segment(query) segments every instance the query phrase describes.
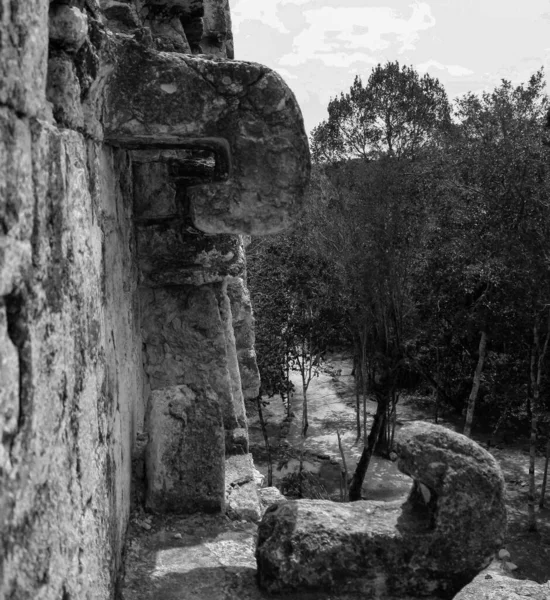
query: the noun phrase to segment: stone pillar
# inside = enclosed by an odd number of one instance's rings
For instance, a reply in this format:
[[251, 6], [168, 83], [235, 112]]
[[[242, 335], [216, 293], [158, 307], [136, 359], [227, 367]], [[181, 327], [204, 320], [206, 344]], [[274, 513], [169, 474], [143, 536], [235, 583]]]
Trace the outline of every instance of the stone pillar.
[[195, 181], [208, 172], [208, 160], [189, 151], [135, 151], [133, 155], [135, 188], [134, 199], [141, 280], [141, 315], [145, 367], [151, 391], [145, 427], [150, 440], [146, 452], [147, 487], [146, 502], [151, 508], [180, 512], [199, 510], [223, 510], [225, 506], [225, 455], [248, 453], [247, 426], [228, 286], [244, 269], [243, 243], [240, 237], [232, 235], [207, 235], [192, 227], [186, 211], [186, 188], [189, 181]]
[[216, 286], [206, 285], [201, 287], [183, 286], [151, 289], [143, 288], [141, 309], [145, 370], [149, 377], [151, 391], [147, 411], [145, 429], [149, 437], [146, 453], [147, 486], [146, 501], [148, 506], [157, 510], [183, 513], [201, 510], [212, 511], [224, 509], [224, 449], [225, 445], [222, 402], [220, 398], [230, 390], [230, 381], [225, 354], [225, 337], [217, 300]]
[[228, 283], [227, 289], [230, 301], [233, 320], [233, 327], [243, 395], [245, 399], [254, 399], [259, 395], [260, 378], [256, 360], [254, 320], [250, 295], [243, 278], [233, 278]]

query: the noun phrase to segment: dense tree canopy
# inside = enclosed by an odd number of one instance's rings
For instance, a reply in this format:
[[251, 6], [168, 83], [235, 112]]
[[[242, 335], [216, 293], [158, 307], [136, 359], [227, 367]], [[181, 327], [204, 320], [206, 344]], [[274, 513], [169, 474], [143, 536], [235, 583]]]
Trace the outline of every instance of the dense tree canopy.
[[[355, 353], [358, 397], [375, 399], [379, 406], [368, 435], [363, 410], [363, 454], [352, 483], [350, 499], [359, 497], [361, 484], [374, 448], [390, 444], [399, 394], [406, 386], [433, 390], [436, 410], [447, 407], [465, 415], [467, 435], [474, 426], [530, 434], [533, 448], [548, 437], [548, 375], [550, 324], [550, 145], [546, 125], [549, 108], [542, 71], [534, 74], [528, 82], [517, 87], [504, 80], [491, 92], [462, 96], [451, 106], [439, 81], [393, 62], [374, 68], [365, 86], [358, 76], [347, 93], [329, 101], [328, 118], [313, 130], [311, 144], [315, 163], [314, 174], [303, 217], [294, 232], [269, 243], [253, 258], [256, 282], [292, 268], [293, 278], [278, 282], [291, 297], [280, 301], [288, 308], [300, 306], [303, 286], [307, 289], [311, 331], [331, 331]], [[256, 298], [264, 284], [251, 286]], [[272, 318], [269, 325], [281, 328]], [[281, 248], [286, 258], [279, 262]]]
[[330, 161], [356, 158], [365, 159], [375, 159], [385, 156], [401, 158], [415, 156], [433, 137], [436, 131], [446, 128], [449, 124], [450, 109], [446, 94], [439, 81], [426, 74], [421, 78], [414, 69], [395, 62], [377, 66], [370, 75], [367, 84], [363, 85], [361, 78], [357, 75], [349, 92], [331, 100], [328, 106], [329, 118], [313, 130], [312, 137], [313, 158], [318, 161]]

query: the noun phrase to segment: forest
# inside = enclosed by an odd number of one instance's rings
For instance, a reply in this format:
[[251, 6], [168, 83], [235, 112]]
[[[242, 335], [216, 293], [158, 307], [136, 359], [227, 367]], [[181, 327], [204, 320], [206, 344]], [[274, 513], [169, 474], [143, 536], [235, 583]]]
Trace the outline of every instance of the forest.
[[[466, 95], [451, 102], [439, 80], [394, 61], [375, 67], [366, 81], [357, 76], [348, 91], [329, 101], [327, 118], [313, 130], [310, 141], [313, 164], [312, 180], [301, 217], [293, 230], [276, 235], [253, 238], [248, 249], [248, 278], [256, 317], [256, 347], [262, 382], [258, 408], [277, 394], [290, 407], [290, 370], [300, 373], [303, 397], [302, 436], [308, 436], [308, 386], [334, 349], [344, 349], [352, 355], [356, 394], [356, 432], [364, 447], [358, 465], [349, 465], [349, 500], [357, 500], [373, 453], [390, 453], [399, 400], [406, 391], [428, 399], [434, 422], [449, 410], [459, 417], [463, 434], [485, 431], [489, 448], [497, 440], [526, 439], [529, 449], [528, 524], [531, 531], [537, 528], [536, 510], [544, 506], [550, 441], [550, 156], [549, 102], [542, 69], [520, 86], [503, 79], [493, 91]], [[547, 456], [542, 488], [535, 486], [535, 457]], [[367, 417], [366, 399], [377, 401], [375, 415]]]

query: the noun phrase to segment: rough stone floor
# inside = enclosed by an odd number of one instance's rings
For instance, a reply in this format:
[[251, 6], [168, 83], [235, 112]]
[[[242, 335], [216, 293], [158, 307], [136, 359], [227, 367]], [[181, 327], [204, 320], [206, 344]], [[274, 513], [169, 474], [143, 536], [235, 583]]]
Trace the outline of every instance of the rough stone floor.
[[[127, 546], [125, 579], [116, 600], [273, 600], [278, 597], [261, 592], [256, 584], [255, 541], [257, 526], [252, 522], [230, 520], [227, 516], [199, 514], [187, 517], [159, 516], [147, 515], [143, 513], [134, 513], [131, 522]], [[489, 569], [479, 574], [472, 585], [459, 594], [461, 600], [550, 600], [550, 587], [504, 577], [498, 564], [493, 564]], [[311, 594], [284, 595], [284, 600], [366, 600], [349, 594], [337, 596], [316, 592]], [[401, 597], [392, 600], [413, 600]]]
[[[232, 521], [224, 516], [195, 515], [188, 517], [162, 517], [139, 514], [132, 519], [127, 549], [125, 581], [119, 595], [119, 600], [273, 600], [273, 596], [261, 592], [256, 584], [255, 539], [257, 528], [255, 524], [244, 521]], [[317, 592], [312, 594], [285, 595], [285, 600], [337, 600], [334, 596]], [[347, 596], [339, 596], [338, 600], [360, 600]]]
[[141, 514], [132, 519], [127, 550], [125, 580], [121, 596], [121, 600], [220, 600], [237, 599], [250, 600], [265, 597], [256, 589], [255, 580], [254, 540], [256, 525], [243, 521], [231, 521], [225, 516], [196, 515], [182, 518], [149, 516]]

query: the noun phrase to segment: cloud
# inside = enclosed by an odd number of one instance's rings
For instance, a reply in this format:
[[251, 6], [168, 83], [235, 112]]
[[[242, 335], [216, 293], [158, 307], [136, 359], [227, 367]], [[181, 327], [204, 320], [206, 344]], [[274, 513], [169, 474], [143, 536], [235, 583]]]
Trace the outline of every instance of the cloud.
[[231, 3], [231, 12], [233, 31], [237, 34], [243, 22], [257, 20], [283, 33], [288, 33], [288, 29], [278, 16], [278, 3], [268, 0], [233, 0]]
[[293, 80], [298, 79], [298, 75], [292, 73], [288, 70], [284, 68], [280, 67], [278, 67], [274, 70], [286, 80]]
[[[330, 67], [347, 68], [356, 63], [376, 64], [377, 60], [371, 55], [365, 53], [355, 52], [351, 53], [341, 52], [332, 52], [328, 53], [319, 53], [314, 57], [320, 59], [325, 66]], [[300, 66], [303, 62], [300, 56], [293, 53], [287, 55], [281, 59], [280, 65], [281, 64], [291, 67]]]
[[435, 60], [431, 59], [423, 63], [416, 65], [417, 70], [421, 72], [426, 72], [432, 69], [436, 69], [446, 71], [452, 76], [458, 77], [462, 77], [471, 75], [475, 72], [465, 67], [458, 65], [445, 65]]
[[284, 55], [280, 60], [280, 64], [297, 66], [316, 58], [331, 66], [345, 66], [350, 63], [344, 59], [347, 54], [352, 60], [359, 60], [370, 63], [378, 62], [373, 55], [379, 54], [397, 43], [397, 51], [400, 53], [414, 49], [420, 32], [435, 26], [435, 21], [429, 5], [425, 2], [418, 2], [409, 5], [410, 15], [405, 15], [389, 7], [324, 7], [304, 10], [303, 14], [308, 25], [294, 39], [292, 53]]

